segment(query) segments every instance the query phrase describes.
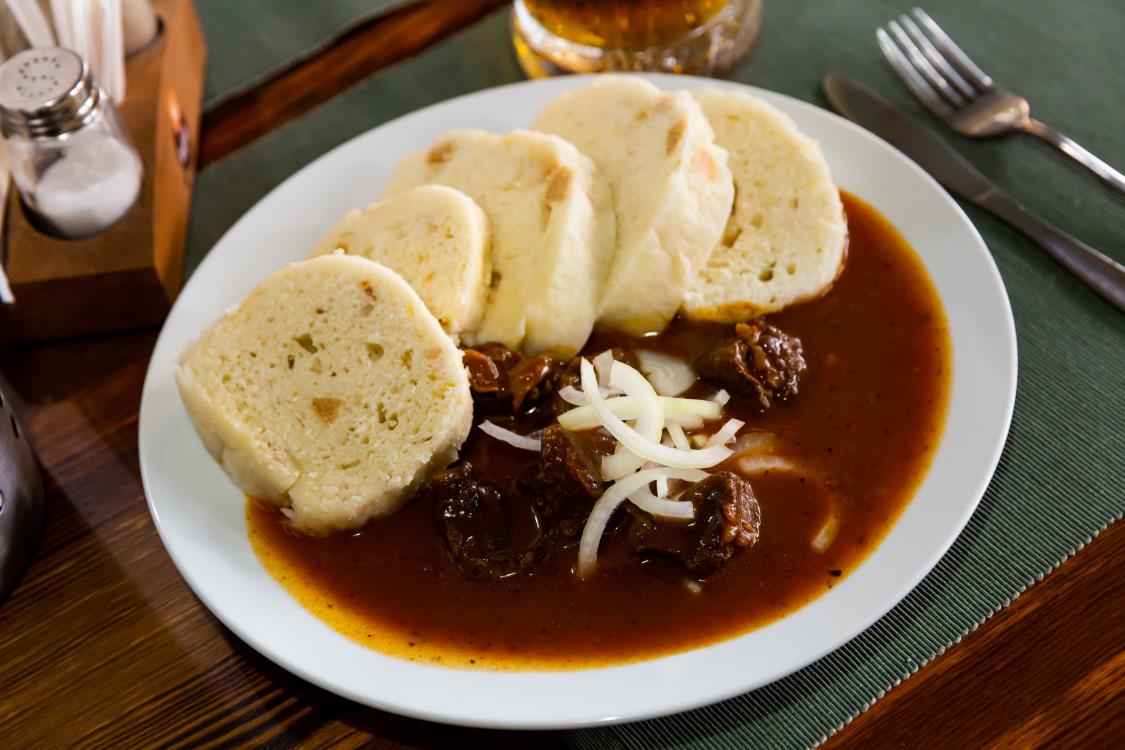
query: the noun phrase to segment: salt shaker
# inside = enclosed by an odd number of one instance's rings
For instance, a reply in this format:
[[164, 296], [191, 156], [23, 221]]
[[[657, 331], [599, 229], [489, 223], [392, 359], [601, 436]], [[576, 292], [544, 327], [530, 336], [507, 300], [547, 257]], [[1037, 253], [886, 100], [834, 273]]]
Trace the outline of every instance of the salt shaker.
[[141, 187], [143, 164], [120, 122], [112, 102], [94, 82], [88, 64], [79, 56], [68, 49], [54, 47], [28, 49], [0, 64], [0, 129], [7, 142], [12, 177], [35, 224], [44, 231], [66, 238], [79, 239], [101, 232], [121, 218], [135, 202]]

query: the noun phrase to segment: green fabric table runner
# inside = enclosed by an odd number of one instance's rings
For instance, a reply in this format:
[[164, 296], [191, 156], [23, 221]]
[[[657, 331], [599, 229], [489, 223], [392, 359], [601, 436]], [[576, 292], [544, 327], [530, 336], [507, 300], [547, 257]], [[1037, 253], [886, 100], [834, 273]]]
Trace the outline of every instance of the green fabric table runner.
[[[664, 719], [565, 734], [572, 746], [592, 749], [670, 747], [756, 748], [805, 747], [818, 743], [1067, 558], [1125, 510], [1125, 317], [1093, 294], [1026, 240], [973, 207], [966, 208], [998, 262], [1016, 317], [1020, 362], [1016, 409], [1008, 445], [981, 505], [951, 550], [915, 591], [870, 629], [839, 650], [785, 680], [720, 704]], [[1120, 127], [1125, 91], [1125, 11], [1117, 0], [1036, 0], [1016, 4], [998, 0], [931, 2], [927, 9], [995, 79], [1031, 98], [1033, 114], [1072, 136], [1117, 167], [1125, 166], [1125, 131]], [[523, 79], [510, 50], [506, 12], [499, 12], [459, 35], [365, 81], [300, 120], [291, 123], [199, 174], [187, 263], [192, 269], [228, 226], [282, 179], [340, 142], [400, 115], [456, 95]], [[885, 66], [874, 42], [873, 29], [910, 5], [889, 0], [786, 2], [767, 2], [761, 47], [733, 78], [824, 105], [818, 89], [821, 75], [833, 68], [854, 74], [923, 120], [928, 119]], [[1119, 260], [1125, 260], [1125, 208], [1093, 179], [1026, 137], [971, 143], [948, 136], [967, 157], [1035, 211]]]
[[203, 106], [209, 107], [250, 87], [297, 60], [310, 56], [356, 25], [407, 4], [414, 0], [194, 0], [209, 48], [208, 65]]

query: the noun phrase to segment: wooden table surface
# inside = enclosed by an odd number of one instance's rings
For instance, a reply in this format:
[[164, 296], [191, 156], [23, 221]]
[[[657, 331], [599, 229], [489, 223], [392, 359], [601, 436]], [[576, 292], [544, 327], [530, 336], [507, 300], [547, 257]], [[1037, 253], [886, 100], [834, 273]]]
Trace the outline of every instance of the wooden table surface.
[[[159, 541], [145, 504], [138, 471], [137, 421], [142, 382], [156, 334], [151, 331], [59, 343], [10, 347], [0, 351], [0, 370], [25, 402], [24, 417], [43, 464], [48, 494], [48, 523], [38, 553], [23, 583], [0, 609], [0, 747], [204, 747], [213, 746], [438, 748], [456, 746], [563, 747], [558, 735], [491, 732], [453, 728], [397, 717], [344, 700], [295, 678], [242, 644], [201, 605], [178, 575]], [[1125, 526], [1118, 523], [1018, 599], [882, 699], [824, 746], [831, 749], [888, 747], [1122, 747], [1125, 741]], [[440, 1], [401, 11], [352, 31], [319, 56], [295, 66], [206, 116], [200, 158], [214, 162], [371, 73], [469, 24], [505, 0]]]

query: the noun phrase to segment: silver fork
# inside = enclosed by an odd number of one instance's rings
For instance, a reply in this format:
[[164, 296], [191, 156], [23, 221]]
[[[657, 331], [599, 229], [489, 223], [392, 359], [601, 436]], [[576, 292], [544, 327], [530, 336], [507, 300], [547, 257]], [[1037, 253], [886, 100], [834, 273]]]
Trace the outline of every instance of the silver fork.
[[961, 135], [976, 138], [982, 138], [1020, 131], [1039, 137], [1088, 169], [1125, 197], [1125, 176], [1071, 139], [1030, 116], [1028, 100], [996, 85], [953, 41], [929, 15], [919, 8], [913, 8], [913, 19], [905, 13], [876, 31], [878, 43], [887, 61], [908, 89], [935, 115]]

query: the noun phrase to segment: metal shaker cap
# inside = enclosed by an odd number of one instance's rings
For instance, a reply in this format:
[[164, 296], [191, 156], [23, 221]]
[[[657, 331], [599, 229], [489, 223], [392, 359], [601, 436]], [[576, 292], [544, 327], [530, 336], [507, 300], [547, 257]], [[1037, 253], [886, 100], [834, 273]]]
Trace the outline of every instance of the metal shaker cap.
[[89, 66], [79, 55], [70, 50], [56, 47], [26, 49], [0, 64], [0, 131], [5, 136], [20, 136], [34, 138], [54, 138], [79, 129], [99, 115], [102, 94], [93, 81]]

